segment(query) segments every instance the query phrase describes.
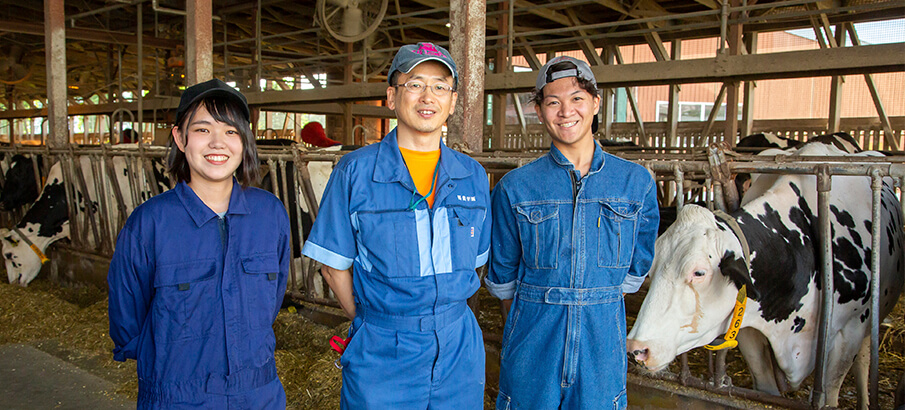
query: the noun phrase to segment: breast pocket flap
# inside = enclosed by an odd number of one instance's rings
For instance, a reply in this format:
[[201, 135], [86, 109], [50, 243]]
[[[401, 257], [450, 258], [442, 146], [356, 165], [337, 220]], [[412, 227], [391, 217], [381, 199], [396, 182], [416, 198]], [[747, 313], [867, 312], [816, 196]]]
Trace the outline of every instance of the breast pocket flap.
[[530, 207], [516, 206], [516, 211], [527, 219], [527, 221], [533, 224], [537, 224], [558, 216], [558, 207], [551, 206], [539, 207]]
[[484, 210], [475, 208], [451, 207], [452, 212], [456, 219], [460, 222], [460, 226], [474, 226], [479, 220], [483, 216]]
[[266, 274], [275, 277], [276, 273], [280, 271], [279, 261], [276, 253], [268, 253], [264, 254], [259, 254], [242, 257], [242, 263], [244, 270], [247, 274]]
[[639, 212], [641, 208], [640, 204], [620, 202], [601, 202], [601, 211], [604, 215], [613, 219], [619, 218], [626, 219], [634, 219]]

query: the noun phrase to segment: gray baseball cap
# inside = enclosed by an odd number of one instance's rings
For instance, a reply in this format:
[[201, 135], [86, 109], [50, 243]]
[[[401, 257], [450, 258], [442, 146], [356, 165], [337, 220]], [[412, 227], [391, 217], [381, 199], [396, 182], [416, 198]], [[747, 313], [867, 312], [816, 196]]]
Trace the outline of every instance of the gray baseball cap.
[[[594, 84], [596, 89], [597, 82], [590, 67], [586, 62], [567, 56], [559, 56], [548, 61], [541, 69], [537, 78], [536, 87], [538, 91], [542, 90], [545, 85], [562, 78], [572, 77], [576, 77], [584, 79]], [[576, 69], [569, 69], [550, 73], [549, 71], [552, 66], [562, 62], [569, 62], [575, 65]]]
[[454, 88], [457, 87], [458, 75], [456, 65], [451, 56], [448, 50], [440, 46], [427, 42], [423, 42], [413, 45], [406, 45], [400, 48], [393, 60], [388, 72], [388, 82], [391, 82], [394, 74], [397, 71], [408, 73], [417, 65], [425, 61], [437, 61], [444, 64], [450, 71], [454, 79]]
[[[575, 77], [587, 80], [593, 84], [596, 91], [596, 80], [590, 67], [586, 62], [567, 56], [559, 56], [550, 60], [543, 66], [538, 75], [536, 82], [536, 89], [539, 93], [545, 85], [562, 78]], [[553, 72], [548, 72], [552, 66], [562, 62], [569, 62], [575, 65], [575, 69], [569, 69]], [[598, 115], [595, 114], [592, 123], [592, 133], [596, 133], [599, 127]]]

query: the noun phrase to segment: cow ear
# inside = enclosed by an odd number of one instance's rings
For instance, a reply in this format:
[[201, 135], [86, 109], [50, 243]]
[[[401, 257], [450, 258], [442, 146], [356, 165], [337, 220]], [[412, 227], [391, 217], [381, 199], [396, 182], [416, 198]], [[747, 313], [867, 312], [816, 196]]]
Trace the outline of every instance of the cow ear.
[[719, 266], [721, 273], [732, 281], [739, 290], [744, 284], [747, 288], [747, 293], [753, 300], [758, 300], [759, 295], [752, 282], [746, 265], [744, 259], [737, 257], [734, 252], [727, 251], [721, 259]]
[[10, 231], [8, 228], [0, 228], [0, 237], [6, 237], [8, 234], [9, 236]]

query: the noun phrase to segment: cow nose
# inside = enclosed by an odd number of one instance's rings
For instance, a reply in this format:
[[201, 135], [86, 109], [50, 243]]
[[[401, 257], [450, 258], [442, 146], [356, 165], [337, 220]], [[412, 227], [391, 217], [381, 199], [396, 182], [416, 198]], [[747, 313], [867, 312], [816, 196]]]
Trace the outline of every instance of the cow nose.
[[647, 346], [643, 343], [633, 340], [628, 340], [627, 345], [627, 351], [629, 356], [633, 358], [636, 362], [643, 363], [648, 359], [649, 355], [649, 350]]

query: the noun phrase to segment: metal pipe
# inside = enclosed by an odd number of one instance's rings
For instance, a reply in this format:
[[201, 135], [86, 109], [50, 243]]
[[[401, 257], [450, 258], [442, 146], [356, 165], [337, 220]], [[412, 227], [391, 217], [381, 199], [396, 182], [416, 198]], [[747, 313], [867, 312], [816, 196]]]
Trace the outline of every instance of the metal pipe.
[[137, 13], [137, 65], [137, 87], [138, 99], [137, 103], [138, 119], [138, 135], [139, 143], [143, 138], [143, 59], [144, 55], [143, 48], [143, 19], [142, 6], [139, 2], [136, 7]]
[[261, 90], [260, 81], [262, 78], [262, 73], [263, 67], [261, 58], [262, 40], [261, 17], [262, 7], [261, 0], [258, 0], [255, 16], [255, 43], [256, 65], [256, 73], [254, 89], [256, 92]]
[[[162, 7], [158, 6], [158, 0], [152, 0], [152, 9], [157, 12], [182, 16], [186, 16], [187, 12], [183, 10], [174, 9]], [[212, 20], [220, 21], [220, 17], [216, 16], [217, 15], [212, 15]]]
[[832, 234], [830, 223], [830, 203], [831, 177], [828, 165], [820, 165], [817, 170], [818, 213], [819, 235], [819, 241], [823, 257], [821, 267], [821, 274], [823, 289], [821, 296], [820, 326], [818, 331], [814, 385], [811, 400], [812, 407], [821, 408], [826, 405], [827, 393], [824, 388], [828, 384], [826, 375], [829, 356], [829, 350], [828, 341], [830, 337], [830, 324], [832, 320], [834, 299]]
[[67, 21], [70, 21], [73, 28], [75, 20], [85, 17], [105, 12], [114, 10], [143, 2], [145, 0], [135, 0], [130, 2], [121, 2], [121, 3], [99, 8], [76, 14], [66, 18]]
[[[508, 64], [507, 65], [507, 71], [514, 71], [514, 68], [512, 64], [513, 52], [513, 42], [514, 38], [512, 34], [515, 30], [514, 21], [514, 8], [515, 0], [510, 0], [508, 4], [508, 25], [506, 31], [508, 48], [507, 53]], [[517, 101], [518, 98], [517, 95], [513, 94], [513, 99]]]
[[728, 31], [729, 5], [728, 0], [721, 0], [720, 19], [720, 41], [719, 54], [725, 54], [725, 46], [727, 41]]
[[881, 192], [883, 183], [879, 168], [873, 168], [871, 172], [872, 206], [872, 226], [871, 271], [870, 293], [871, 301], [870, 315], [871, 325], [869, 383], [869, 408], [873, 410], [879, 409], [879, 392], [878, 388], [879, 376], [878, 370], [879, 356], [879, 330], [880, 308], [880, 265], [879, 254], [882, 224], [881, 223]]

